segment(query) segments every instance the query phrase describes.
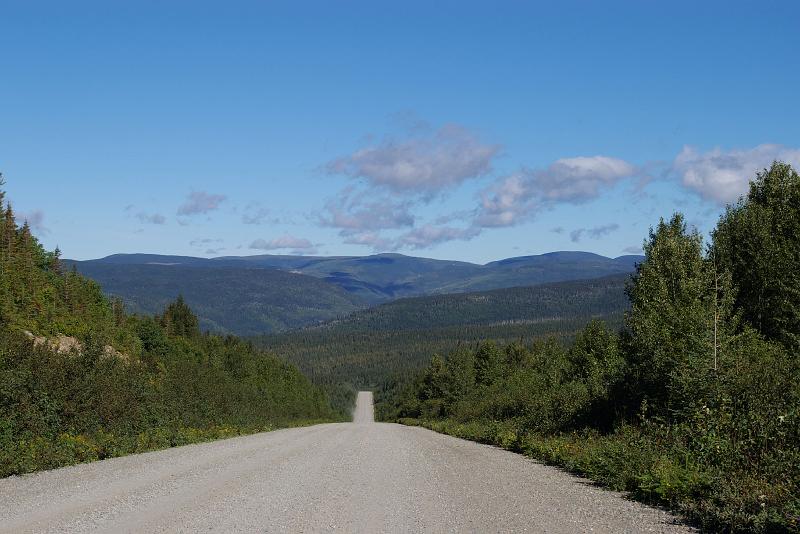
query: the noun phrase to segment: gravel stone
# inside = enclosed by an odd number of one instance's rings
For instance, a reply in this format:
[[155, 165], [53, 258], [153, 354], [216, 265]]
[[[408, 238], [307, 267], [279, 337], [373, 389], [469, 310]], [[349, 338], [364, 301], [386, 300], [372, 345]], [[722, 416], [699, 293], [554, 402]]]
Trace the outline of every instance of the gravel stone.
[[360, 392], [353, 422], [289, 429], [135, 455], [0, 480], [0, 532], [400, 532], [521, 532], [554, 533], [595, 532], [693, 532], [669, 513], [628, 500], [623, 495], [599, 488], [584, 480], [510, 452], [413, 427], [374, 422], [371, 392]]

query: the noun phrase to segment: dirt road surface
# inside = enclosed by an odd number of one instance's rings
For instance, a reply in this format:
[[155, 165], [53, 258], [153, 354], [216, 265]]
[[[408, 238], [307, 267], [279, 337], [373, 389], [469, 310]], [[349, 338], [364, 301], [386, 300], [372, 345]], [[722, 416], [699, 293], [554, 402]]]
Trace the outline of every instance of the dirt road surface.
[[667, 513], [635, 503], [576, 478], [513, 453], [416, 428], [373, 422], [372, 393], [360, 393], [353, 423], [320, 425], [272, 432], [108, 460], [24, 476], [0, 480], [0, 532], [346, 532], [690, 532]]

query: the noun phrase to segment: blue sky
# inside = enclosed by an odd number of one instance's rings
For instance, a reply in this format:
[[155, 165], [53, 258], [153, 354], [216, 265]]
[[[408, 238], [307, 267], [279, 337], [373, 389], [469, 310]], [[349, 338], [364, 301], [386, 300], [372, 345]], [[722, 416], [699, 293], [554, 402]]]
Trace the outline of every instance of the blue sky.
[[211, 256], [266, 253], [361, 254], [383, 251], [480, 262], [557, 250], [588, 250], [613, 257], [638, 250], [650, 225], [680, 209], [703, 233], [711, 230], [725, 203], [736, 199], [756, 171], [778, 158], [800, 166], [800, 68], [800, 5], [796, 2], [235, 2], [57, 2], [0, 0], [0, 166], [13, 207], [27, 218], [48, 249], [58, 245], [67, 257], [85, 259], [125, 251]]

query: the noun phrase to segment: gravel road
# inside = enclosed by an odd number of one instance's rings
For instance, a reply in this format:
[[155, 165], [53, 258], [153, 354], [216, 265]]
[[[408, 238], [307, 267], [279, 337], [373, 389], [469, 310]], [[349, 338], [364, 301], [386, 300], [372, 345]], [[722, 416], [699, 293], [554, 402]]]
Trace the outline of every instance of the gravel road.
[[368, 532], [690, 532], [667, 513], [635, 503], [576, 478], [513, 453], [416, 428], [373, 422], [372, 393], [360, 393], [353, 423], [320, 425], [272, 432], [108, 460], [19, 477], [0, 480], [0, 531], [5, 532], [318, 532], [323, 531]]

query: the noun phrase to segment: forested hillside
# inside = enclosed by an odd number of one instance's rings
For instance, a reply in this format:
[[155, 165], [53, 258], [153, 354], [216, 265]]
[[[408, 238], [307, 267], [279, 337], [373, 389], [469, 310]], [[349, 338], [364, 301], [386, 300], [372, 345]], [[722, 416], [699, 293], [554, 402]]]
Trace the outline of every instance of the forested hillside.
[[366, 302], [355, 295], [317, 278], [270, 268], [247, 268], [216, 266], [207, 262], [185, 266], [157, 264], [126, 264], [91, 262], [82, 262], [75, 265], [81, 274], [98, 281], [106, 294], [123, 299], [127, 310], [134, 313], [156, 314], [180, 294], [199, 316], [201, 329], [219, 333], [230, 333], [243, 336], [284, 331], [334, 319], [366, 306]]
[[296, 368], [236, 338], [201, 334], [196, 316], [181, 298], [165, 307], [158, 317], [126, 315], [120, 302], [110, 302], [103, 295], [98, 285], [63, 267], [58, 252], [47, 252], [32, 235], [27, 224], [18, 227], [11, 206], [6, 204], [0, 191], [0, 404], [0, 477], [36, 470], [316, 420], [341, 420], [346, 415], [333, 409], [323, 391], [311, 384]]
[[601, 317], [618, 325], [627, 306], [624, 289], [629, 274], [598, 279], [566, 282], [482, 292], [402, 299], [355, 313], [345, 319], [320, 326], [277, 335], [254, 338], [257, 344], [287, 357], [316, 382], [324, 384], [348, 382], [361, 387], [371, 387], [384, 381], [389, 376], [414, 372], [424, 365], [432, 353], [448, 351], [457, 344], [471, 345], [487, 338], [503, 342], [547, 336], [569, 339], [593, 318]]
[[636, 262], [641, 260], [641, 256], [623, 256], [616, 258], [609, 258], [592, 253], [576, 251], [559, 251], [539, 255], [510, 258], [486, 264], [480, 272], [466, 279], [455, 280], [436, 289], [438, 293], [447, 293], [469, 291], [480, 291], [501, 288], [533, 285], [546, 283], [595, 278], [619, 274], [628, 274], [634, 270]]
[[519, 324], [591, 316], [604, 316], [622, 312], [627, 306], [624, 288], [630, 274], [602, 278], [545, 284], [537, 286], [502, 289], [481, 292], [446, 294], [402, 299], [386, 304], [354, 313], [344, 319], [318, 327], [322, 329], [334, 328], [340, 331], [412, 330], [465, 325], [491, 325], [509, 323]]
[[646, 255], [627, 291], [630, 303], [622, 331], [596, 320], [588, 325], [567, 348], [553, 341], [499, 345], [488, 341], [476, 347], [452, 346], [446, 356], [433, 356], [427, 368], [413, 379], [386, 384], [380, 391], [379, 415], [385, 420], [397, 420], [504, 447], [568, 468], [647, 502], [663, 504], [680, 511], [709, 531], [783, 532], [800, 530], [800, 275], [800, 177], [790, 166], [776, 162], [752, 181], [749, 195], [725, 211], [707, 247], [698, 232], [688, 230], [680, 213], [653, 228], [644, 247]]

